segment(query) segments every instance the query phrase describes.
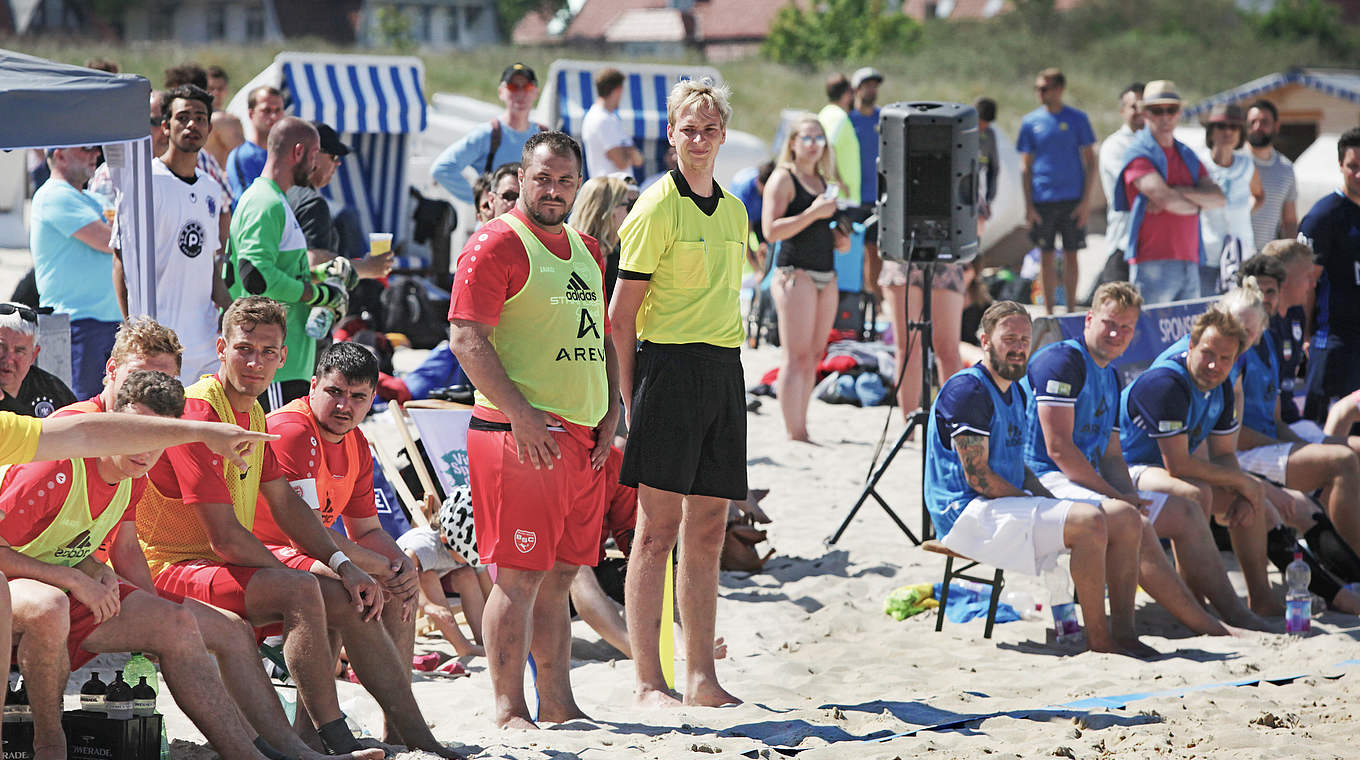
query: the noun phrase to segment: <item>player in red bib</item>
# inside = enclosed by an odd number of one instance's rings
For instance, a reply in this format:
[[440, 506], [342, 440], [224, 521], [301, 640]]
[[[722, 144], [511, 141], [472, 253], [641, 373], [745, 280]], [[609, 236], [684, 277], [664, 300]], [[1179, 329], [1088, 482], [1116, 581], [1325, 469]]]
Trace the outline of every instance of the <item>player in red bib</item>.
[[603, 498], [603, 469], [620, 410], [617, 365], [604, 308], [603, 263], [597, 243], [565, 224], [580, 182], [581, 148], [563, 132], [540, 132], [525, 143], [519, 175], [521, 191], [516, 207], [476, 231], [459, 257], [450, 307], [450, 345], [478, 392], [468, 435], [469, 476], [480, 561], [497, 566], [497, 576], [485, 609], [484, 632], [495, 701], [495, 721], [502, 727], [535, 728], [523, 694], [523, 669], [531, 650], [537, 668], [538, 720], [558, 723], [584, 716], [571, 694], [568, 591], [579, 566], [597, 563]]
[[[329, 757], [307, 746], [293, 729], [278, 700], [271, 698], [274, 689], [260, 663], [255, 630], [241, 615], [187, 597], [179, 603], [192, 614], [206, 646], [217, 659], [223, 679], [247, 721], [260, 733], [266, 757], [276, 749], [299, 760], [318, 760]], [[126, 321], [117, 332], [100, 395], [56, 410], [54, 418], [109, 410], [129, 377], [142, 370], [155, 370], [176, 378], [180, 373], [181, 345], [173, 331], [148, 317]], [[151, 593], [157, 593], [139, 541], [131, 510], [105, 541], [110, 562], [122, 578]], [[367, 749], [344, 757], [354, 760], [380, 760], [381, 749]], [[147, 481], [140, 479], [134, 505]]]
[[[102, 652], [149, 651], [158, 655], [176, 701], [224, 757], [266, 758], [258, 739], [254, 742], [234, 711], [220, 709], [230, 698], [190, 611], [119, 579], [113, 569], [94, 558], [93, 550], [114, 527], [134, 519], [133, 504], [147, 484], [143, 476], [162, 452], [155, 450], [135, 455], [53, 461], [10, 466], [0, 471], [0, 567], [11, 579], [15, 629], [19, 636], [18, 655], [33, 707], [35, 758], [65, 758], [66, 748], [61, 722], [62, 697], [70, 671]], [[133, 415], [179, 417], [184, 409], [183, 389], [177, 379], [159, 372], [137, 372], [127, 380], [111, 409]], [[135, 543], [135, 529], [125, 532]], [[147, 576], [143, 559], [140, 574]]]
[[[372, 458], [366, 438], [358, 427], [371, 407], [378, 380], [378, 364], [374, 353], [356, 343], [342, 342], [331, 346], [320, 355], [307, 397], [293, 400], [267, 417], [268, 430], [281, 438], [271, 445], [283, 476], [326, 528], [342, 518], [346, 535], [333, 535], [336, 544], [356, 565], [382, 580], [386, 597], [381, 619], [403, 662], [411, 662], [414, 646], [414, 611], [419, 583], [415, 566], [380, 525], [374, 500]], [[267, 503], [261, 502], [256, 513], [253, 532], [284, 565], [334, 579], [325, 557], [314, 557], [297, 546], [274, 520]], [[390, 741], [399, 741], [399, 733], [389, 718], [385, 734]], [[351, 651], [359, 644], [349, 642]]]

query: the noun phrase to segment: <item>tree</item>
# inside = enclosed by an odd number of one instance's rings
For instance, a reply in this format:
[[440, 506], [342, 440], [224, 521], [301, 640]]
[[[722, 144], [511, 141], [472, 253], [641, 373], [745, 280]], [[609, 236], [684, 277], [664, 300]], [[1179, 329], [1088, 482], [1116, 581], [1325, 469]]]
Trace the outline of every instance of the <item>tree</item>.
[[496, 0], [498, 26], [503, 39], [509, 42], [515, 25], [526, 15], [531, 12], [538, 12], [546, 19], [551, 19], [568, 7], [566, 0]]
[[897, 11], [885, 11], [883, 0], [827, 0], [805, 12], [792, 2], [777, 13], [763, 47], [764, 56], [778, 63], [812, 66], [825, 62], [868, 59], [887, 52], [906, 53], [920, 39], [921, 27], [913, 19]]

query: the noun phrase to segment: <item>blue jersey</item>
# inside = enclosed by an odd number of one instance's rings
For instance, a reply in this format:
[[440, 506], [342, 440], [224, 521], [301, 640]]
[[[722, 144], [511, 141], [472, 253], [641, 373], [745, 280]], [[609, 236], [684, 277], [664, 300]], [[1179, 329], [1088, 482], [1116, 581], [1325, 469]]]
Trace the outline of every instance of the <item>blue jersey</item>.
[[1328, 346], [1328, 338], [1334, 336], [1353, 351], [1360, 345], [1360, 206], [1338, 191], [1321, 198], [1305, 216], [1299, 225], [1299, 239], [1309, 245], [1314, 254], [1314, 262], [1323, 269], [1316, 286], [1315, 329], [1312, 345], [1320, 348]]
[[1037, 475], [1060, 470], [1049, 454], [1036, 408], [1040, 405], [1063, 405], [1074, 409], [1073, 440], [1078, 449], [1096, 468], [1107, 447], [1111, 431], [1118, 431], [1119, 374], [1112, 365], [1102, 368], [1097, 365], [1084, 344], [1084, 339], [1080, 337], [1045, 346], [1030, 361], [1026, 378], [1022, 381], [1027, 397], [1027, 431], [1025, 443], [1025, 464]]
[[1018, 383], [1012, 383], [1005, 393], [1000, 391], [988, 371], [979, 364], [955, 374], [945, 383], [932, 406], [927, 429], [926, 475], [924, 490], [925, 503], [939, 537], [947, 534], [958, 516], [970, 501], [980, 496], [969, 484], [964, 474], [961, 461], [951, 445], [954, 436], [964, 433], [985, 436], [990, 439], [988, 463], [993, 472], [1017, 488], [1024, 488], [1025, 466], [1021, 451], [1025, 428], [1026, 395]]
[[1122, 392], [1120, 402], [1120, 425], [1121, 443], [1125, 459], [1131, 465], [1165, 466], [1156, 439], [1188, 434], [1188, 450], [1193, 452], [1211, 434], [1231, 434], [1238, 429], [1231, 379], [1209, 391], [1200, 391], [1194, 382], [1185, 363], [1189, 340], [1187, 335], [1164, 351], [1151, 366]]
[[1241, 424], [1272, 439], [1277, 437], [1275, 418], [1276, 403], [1280, 401], [1279, 379], [1280, 373], [1274, 338], [1269, 331], [1265, 331], [1257, 344], [1244, 351], [1239, 365], [1242, 369], [1242, 392], [1244, 399]]
[[1095, 143], [1096, 139], [1088, 118], [1082, 111], [1065, 105], [1057, 114], [1050, 113], [1043, 105], [1023, 117], [1017, 139], [1016, 149], [1018, 153], [1033, 155], [1032, 185], [1032, 198], [1034, 202], [1053, 202], [1079, 200], [1085, 191], [1085, 173], [1080, 150]]

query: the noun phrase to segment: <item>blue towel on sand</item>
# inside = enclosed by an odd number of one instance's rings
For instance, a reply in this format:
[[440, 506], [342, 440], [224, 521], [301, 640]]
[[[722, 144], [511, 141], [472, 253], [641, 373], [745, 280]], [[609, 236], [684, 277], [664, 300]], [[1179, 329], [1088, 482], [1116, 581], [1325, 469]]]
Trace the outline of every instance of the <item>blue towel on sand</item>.
[[[946, 617], [952, 623], [963, 623], [978, 618], [986, 619], [990, 598], [990, 592], [985, 592], [951, 583], [946, 608]], [[1022, 619], [1016, 610], [1009, 604], [999, 601], [995, 621], [1001, 623]], [[943, 584], [937, 582], [934, 586], [935, 599], [940, 599]]]

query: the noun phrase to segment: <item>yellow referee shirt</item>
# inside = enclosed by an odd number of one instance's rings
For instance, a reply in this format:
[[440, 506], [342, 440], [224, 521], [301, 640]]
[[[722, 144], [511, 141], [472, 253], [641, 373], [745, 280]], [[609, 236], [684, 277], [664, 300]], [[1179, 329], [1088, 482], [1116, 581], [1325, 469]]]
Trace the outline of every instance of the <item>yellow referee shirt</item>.
[[[621, 244], [620, 279], [650, 279], [637, 319], [638, 339], [662, 344], [705, 343], [721, 347], [739, 347], [745, 338], [739, 296], [749, 222], [743, 202], [714, 183], [716, 204], [711, 199], [695, 198], [679, 171], [672, 170], [641, 194], [619, 231]], [[714, 209], [706, 214], [700, 204]]]
[[0, 411], [0, 464], [17, 464], [31, 462], [36, 454], [42, 429], [41, 420]]

